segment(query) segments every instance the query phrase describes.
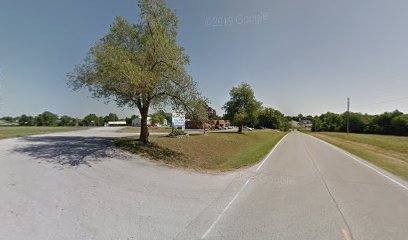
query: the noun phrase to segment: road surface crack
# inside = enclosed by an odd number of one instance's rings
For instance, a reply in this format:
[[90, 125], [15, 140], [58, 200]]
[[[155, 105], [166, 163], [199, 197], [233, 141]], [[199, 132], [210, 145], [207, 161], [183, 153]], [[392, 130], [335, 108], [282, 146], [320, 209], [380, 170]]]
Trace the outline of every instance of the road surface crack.
[[351, 228], [345, 217], [345, 216], [340, 207], [334, 196], [330, 190], [327, 183], [316, 162], [314, 157], [312, 155], [308, 148], [307, 144], [305, 142], [304, 146], [305, 150], [311, 161], [314, 167], [318, 173], [324, 185], [326, 190], [331, 198], [343, 221], [347, 229], [350, 234], [350, 238], [353, 240], [354, 240], [353, 234], [352, 233]]

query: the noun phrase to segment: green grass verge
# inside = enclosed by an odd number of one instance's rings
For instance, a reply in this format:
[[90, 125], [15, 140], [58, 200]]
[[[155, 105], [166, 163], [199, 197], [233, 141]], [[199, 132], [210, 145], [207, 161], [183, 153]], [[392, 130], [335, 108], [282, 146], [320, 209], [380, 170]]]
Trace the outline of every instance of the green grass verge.
[[273, 147], [286, 133], [279, 132], [271, 130], [258, 130], [260, 131], [246, 132], [241, 134], [234, 132], [209, 133], [208, 135], [193, 135], [188, 137], [178, 138], [170, 138], [162, 136], [150, 136], [151, 143], [147, 145], [143, 145], [136, 139], [129, 138], [121, 139], [116, 141], [116, 146], [124, 150], [144, 156], [171, 165], [199, 170], [220, 171], [225, 171], [251, 165], [263, 159]]
[[339, 147], [376, 165], [408, 181], [408, 137], [402, 137], [385, 135], [363, 134], [352, 134], [325, 132], [320, 133], [309, 133], [312, 135]]
[[72, 131], [76, 130], [85, 129], [86, 128], [76, 127], [25, 127], [21, 126], [23, 127], [0, 127], [0, 139], [1, 139], [26, 136], [40, 134], [50, 133], [55, 132]]
[[[140, 133], [140, 127], [126, 127], [122, 129], [121, 128], [120, 132], [129, 133]], [[164, 132], [168, 133], [172, 131], [172, 129], [170, 128], [159, 127], [155, 128], [148, 128], [149, 132]]]

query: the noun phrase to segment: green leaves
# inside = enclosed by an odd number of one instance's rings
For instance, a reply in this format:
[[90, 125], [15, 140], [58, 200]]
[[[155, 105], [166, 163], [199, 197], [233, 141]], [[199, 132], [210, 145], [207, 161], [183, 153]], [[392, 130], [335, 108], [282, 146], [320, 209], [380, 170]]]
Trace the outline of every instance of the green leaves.
[[151, 124], [163, 124], [164, 122], [165, 119], [166, 121], [166, 116], [164, 111], [159, 111], [151, 115], [151, 121], [150, 119]]
[[287, 122], [288, 122], [284, 115], [280, 111], [270, 108], [263, 108], [263, 109], [259, 111], [257, 118], [258, 122], [256, 123], [260, 126], [267, 128], [277, 129], [284, 130], [287, 128]]
[[188, 118], [195, 121], [202, 123], [207, 123], [209, 119], [208, 116], [207, 105], [208, 107], [208, 99], [204, 98], [198, 98], [200, 99], [195, 99], [190, 105], [191, 107], [188, 112]]
[[108, 101], [113, 100], [121, 107], [127, 106], [138, 108], [142, 116], [147, 117], [149, 108], [153, 105], [170, 105], [174, 108], [182, 108], [187, 111], [193, 108], [196, 101], [202, 98], [196, 84], [185, 70], [185, 65], [189, 63], [189, 58], [184, 52], [184, 48], [177, 44], [177, 33], [178, 21], [175, 12], [169, 8], [164, 0], [139, 0], [138, 5], [140, 9], [140, 17], [138, 22], [133, 24], [121, 17], [117, 17], [110, 28], [110, 32], [91, 48], [83, 63], [75, 67], [74, 72], [68, 74], [68, 85], [75, 90], [87, 87], [94, 97]]
[[232, 119], [233, 123], [240, 126], [247, 125], [254, 126], [256, 122], [256, 116], [257, 112], [261, 109], [262, 103], [256, 100], [253, 91], [251, 87], [248, 83], [241, 83], [238, 87], [234, 87], [230, 90], [230, 94], [231, 98], [222, 108], [226, 111], [225, 115], [227, 119]]

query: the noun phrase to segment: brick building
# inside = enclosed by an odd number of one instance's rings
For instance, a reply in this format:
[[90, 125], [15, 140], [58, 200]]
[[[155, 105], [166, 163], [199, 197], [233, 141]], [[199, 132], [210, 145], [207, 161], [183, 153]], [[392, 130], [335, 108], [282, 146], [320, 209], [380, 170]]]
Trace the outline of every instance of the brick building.
[[219, 126], [222, 127], [229, 127], [231, 125], [229, 120], [212, 120], [209, 122], [210, 126], [215, 127]]
[[[205, 124], [206, 129], [207, 128], [212, 127], [218, 127], [216, 126], [224, 127], [228, 127], [231, 125], [229, 120], [210, 120], [209, 122]], [[185, 123], [186, 130], [187, 129], [202, 129], [203, 127], [202, 123], [200, 123], [196, 121], [187, 120]]]

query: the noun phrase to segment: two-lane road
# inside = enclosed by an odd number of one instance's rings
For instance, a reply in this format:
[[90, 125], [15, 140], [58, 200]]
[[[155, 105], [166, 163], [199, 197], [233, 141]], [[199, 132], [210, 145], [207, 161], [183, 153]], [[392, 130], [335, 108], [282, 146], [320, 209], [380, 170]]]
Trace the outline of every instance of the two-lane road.
[[[268, 239], [289, 240], [293, 239], [312, 240], [320, 239], [371, 240], [377, 239], [404, 240], [408, 238], [408, 184], [403, 181], [312, 137], [298, 132], [289, 133], [276, 147], [266, 160], [250, 168], [226, 174], [203, 174], [171, 168], [112, 149], [112, 138], [130, 135], [118, 132], [116, 128], [96, 128], [82, 131], [0, 140], [0, 240], [63, 240], [68, 239], [89, 240], [176, 239]], [[79, 166], [60, 165], [74, 160], [81, 160]]]
[[[343, 152], [310, 136], [297, 132], [292, 132], [286, 136], [260, 169], [242, 189], [224, 213], [215, 218], [211, 226], [201, 237], [207, 239], [298, 239], [306, 240], [327, 239], [381, 239], [404, 240], [408, 239], [408, 190], [394, 182], [395, 178], [388, 179], [383, 173], [365, 162], [360, 161], [349, 156]], [[406, 185], [406, 181], [396, 180]]]

